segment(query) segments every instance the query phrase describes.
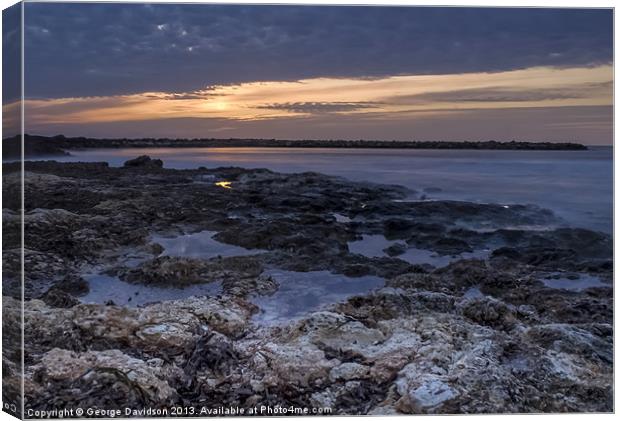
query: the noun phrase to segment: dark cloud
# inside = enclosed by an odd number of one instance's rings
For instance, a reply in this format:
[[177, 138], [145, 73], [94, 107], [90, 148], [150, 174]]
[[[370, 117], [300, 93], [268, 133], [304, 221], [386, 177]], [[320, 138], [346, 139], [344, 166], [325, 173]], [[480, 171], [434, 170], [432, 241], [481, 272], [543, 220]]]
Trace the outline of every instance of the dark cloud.
[[21, 33], [20, 29], [21, 25], [21, 2], [2, 11], [2, 33], [3, 37], [2, 42], [2, 53], [3, 57], [2, 66], [3, 77], [2, 78], [3, 96], [2, 101], [4, 105], [20, 98], [21, 94]]
[[370, 108], [375, 108], [379, 104], [368, 102], [288, 102], [284, 103], [265, 104], [254, 108], [264, 109], [280, 110], [298, 113], [308, 113], [312, 114], [329, 113], [353, 111]]
[[190, 92], [211, 85], [267, 80], [296, 80], [313, 77], [344, 77], [369, 78], [398, 74], [431, 74], [481, 71], [490, 72], [538, 66], [588, 66], [612, 62], [613, 10], [562, 9], [448, 8], [187, 5], [183, 4], [120, 4], [38, 3], [26, 3], [26, 95], [32, 97], [56, 97], [105, 95], [151, 91]]

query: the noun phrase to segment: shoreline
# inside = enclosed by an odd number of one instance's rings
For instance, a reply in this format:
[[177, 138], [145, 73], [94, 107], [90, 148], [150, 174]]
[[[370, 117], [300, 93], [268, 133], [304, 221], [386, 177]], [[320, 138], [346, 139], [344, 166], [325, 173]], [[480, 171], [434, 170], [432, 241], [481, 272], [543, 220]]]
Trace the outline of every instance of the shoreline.
[[[554, 213], [535, 206], [483, 204], [450, 201], [398, 202], [410, 192], [399, 186], [357, 182], [316, 173], [284, 174], [262, 169], [225, 168], [181, 170], [163, 168], [164, 162], [141, 156], [115, 168], [103, 163], [26, 162], [26, 340], [29, 351], [26, 385], [27, 409], [48, 410], [48, 396], [64, 396], [63, 406], [76, 404], [62, 391], [73, 389], [94, 406], [109, 408], [190, 404], [229, 404], [240, 407], [277, 403], [332, 408], [334, 414], [372, 414], [608, 411], [612, 392], [612, 237], [589, 230], [558, 226]], [[5, 330], [20, 326], [19, 249], [13, 232], [19, 229], [19, 204], [9, 199], [20, 189], [19, 164], [5, 165]], [[92, 269], [142, 292], [91, 304], [84, 302], [92, 286], [85, 275]], [[133, 303], [149, 290], [171, 291], [213, 285], [213, 293], [174, 300]], [[310, 304], [304, 313], [276, 325], [258, 323], [271, 311], [298, 307]], [[327, 289], [342, 284], [357, 288], [331, 301], [294, 301], [303, 294], [323, 298], [322, 281]], [[127, 383], [113, 373], [130, 368], [141, 375]], [[297, 277], [304, 294], [286, 288], [292, 284], [277, 274]], [[420, 249], [449, 260], [445, 266], [418, 254]], [[5, 360], [8, 378], [19, 375], [18, 362]], [[529, 230], [532, 225], [549, 225], [549, 231]], [[366, 241], [369, 237], [382, 238], [376, 247]], [[198, 241], [194, 254], [183, 248]], [[111, 389], [123, 392], [112, 396], [100, 392]], [[468, 257], [488, 247], [479, 259]]]
[[[52, 137], [25, 135], [26, 156], [33, 157], [40, 155], [62, 155], [73, 149], [108, 148], [137, 148], [152, 147], [181, 148], [204, 147], [230, 148], [253, 147], [276, 148], [328, 148], [351, 149], [414, 149], [447, 150], [525, 150], [548, 151], [585, 151], [589, 148], [583, 144], [567, 142], [546, 142], [512, 141], [506, 142], [492, 141], [389, 141], [367, 140], [299, 140], [269, 139], [158, 139], [106, 139], [79, 137], [66, 137], [61, 135]], [[21, 137], [16, 136], [2, 140], [3, 152], [4, 157], [18, 156], [20, 149], [19, 144]]]

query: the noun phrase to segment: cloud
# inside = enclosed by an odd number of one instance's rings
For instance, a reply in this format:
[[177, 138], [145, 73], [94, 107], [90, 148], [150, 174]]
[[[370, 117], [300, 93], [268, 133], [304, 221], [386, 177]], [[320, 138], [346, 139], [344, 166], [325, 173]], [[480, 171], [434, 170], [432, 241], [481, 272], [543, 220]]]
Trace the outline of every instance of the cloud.
[[4, 105], [21, 97], [21, 33], [20, 29], [21, 21], [21, 2], [2, 11], [2, 59], [2, 70], [3, 74], [2, 79], [2, 101]]
[[[123, 95], [145, 92], [190, 92], [208, 85], [236, 84], [257, 81], [292, 81], [324, 77], [370, 79], [398, 75], [408, 75], [498, 72], [541, 66], [561, 68], [610, 64], [612, 60], [613, 11], [609, 9], [480, 8], [360, 7], [163, 4], [153, 5], [100, 3], [50, 3], [33, 2], [25, 4], [27, 20], [26, 43], [26, 95], [33, 97], [51, 97]], [[44, 28], [50, 32], [45, 36], [35, 35], [35, 28]]]
[[127, 95], [55, 98], [31, 98], [26, 100], [25, 109], [28, 118], [27, 125], [44, 125], [166, 120], [189, 118], [222, 119], [227, 127], [238, 125], [241, 121], [280, 120], [302, 117], [362, 115], [369, 121], [397, 121], [405, 118], [416, 119], [421, 114], [429, 115], [489, 109], [514, 108], [596, 106], [612, 104], [612, 91], [610, 81], [614, 74], [610, 65], [591, 68], [569, 68], [565, 69], [537, 68], [489, 74], [464, 74], [413, 76], [398, 76], [364, 79], [326, 78], [306, 79], [294, 82], [255, 82], [232, 85], [216, 85], [200, 90], [181, 92], [145, 92]]
[[416, 104], [441, 102], [454, 103], [498, 103], [531, 102], [550, 100], [562, 100], [586, 98], [611, 92], [611, 85], [609, 81], [604, 83], [588, 84], [578, 87], [570, 86], [566, 86], [559, 88], [522, 89], [495, 87], [456, 90], [439, 92], [430, 92], [414, 95], [404, 95], [390, 98], [386, 101], [397, 104]]
[[2, 134], [3, 138], [11, 137], [20, 134], [22, 129], [21, 124], [21, 103], [22, 102], [18, 101], [7, 103], [2, 105]]
[[192, 99], [204, 100], [223, 95], [211, 91], [213, 88], [206, 90], [199, 90], [191, 92], [177, 93], [171, 93], [153, 94], [153, 97], [157, 97], [166, 99], [171, 100], [194, 100]]
[[372, 108], [377, 108], [379, 104], [368, 102], [288, 102], [284, 103], [278, 103], [259, 105], [253, 108], [261, 109], [287, 111], [293, 113], [312, 114], [349, 112]]

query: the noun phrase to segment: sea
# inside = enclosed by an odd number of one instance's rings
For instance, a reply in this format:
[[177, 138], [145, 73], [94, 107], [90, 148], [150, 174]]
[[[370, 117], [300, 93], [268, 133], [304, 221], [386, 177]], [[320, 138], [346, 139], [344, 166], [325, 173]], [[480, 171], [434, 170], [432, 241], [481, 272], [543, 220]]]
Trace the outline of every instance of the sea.
[[70, 150], [71, 156], [53, 159], [71, 162], [87, 162], [106, 161], [112, 166], [122, 166], [126, 160], [142, 155], [163, 159], [165, 168], [187, 169], [205, 167], [237, 166], [247, 168], [266, 168], [278, 172], [291, 173], [312, 171], [346, 178], [352, 180], [404, 186], [416, 192], [411, 198], [427, 200], [457, 200], [481, 203], [516, 204], [533, 204], [551, 210], [570, 226], [586, 228], [611, 234], [613, 230], [613, 147], [595, 146], [586, 151], [453, 150], [305, 148], [135, 148]]

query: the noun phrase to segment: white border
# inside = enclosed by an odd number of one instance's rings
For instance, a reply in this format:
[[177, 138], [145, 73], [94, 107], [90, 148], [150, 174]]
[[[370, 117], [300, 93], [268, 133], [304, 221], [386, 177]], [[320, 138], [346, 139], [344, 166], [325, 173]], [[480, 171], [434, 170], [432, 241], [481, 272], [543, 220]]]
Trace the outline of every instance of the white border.
[[[183, 3], [242, 4], [296, 4], [329, 5], [363, 5], [386, 6], [438, 6], [525, 7], [589, 8], [614, 8], [615, 1], [603, 0], [580, 1], [576, 0], [545, 0], [533, 1], [529, 0], [515, 1], [481, 0], [467, 1], [468, 0], [428, 1], [404, 0], [397, 1], [389, 0], [364, 1], [360, 0], [318, 0], [308, 1], [290, 0], [286, 1], [278, 0], [265, 1], [257, 0], [251, 0], [233, 1], [229, 0], [209, 1], [183, 0], [185, 1], [162, 0], [141, 1], [128, 1], [132, 3]], [[552, 420], [577, 419], [585, 416], [600, 419], [615, 419], [614, 414], [574, 414], [560, 415], [553, 414], [549, 415], [470, 415], [466, 418], [473, 420], [486, 420], [509, 416], [511, 420], [520, 420], [533, 417], [542, 417], [546, 420]], [[620, 230], [614, 223], [614, 273], [616, 273], [618, 257], [616, 242]], [[614, 375], [614, 408], [618, 408], [619, 402], [617, 376]], [[615, 375], [618, 361], [618, 348], [614, 340], [614, 373]], [[14, 0], [0, 0], [0, 5], [2, 9], [16, 3]], [[618, 176], [614, 166], [614, 198], [616, 197], [616, 189], [618, 185]], [[614, 145], [618, 128], [615, 124], [617, 113], [616, 107], [614, 105]], [[0, 412], [0, 421], [15, 419], [6, 413]], [[618, 314], [617, 307], [614, 303], [614, 326], [618, 326]], [[392, 420], [403, 418], [393, 416], [387, 417], [381, 416], [371, 418]], [[620, 215], [620, 210], [616, 208], [614, 200], [614, 222]], [[614, 162], [618, 162], [620, 152], [614, 147]], [[328, 418], [332, 420], [343, 420], [350, 417], [333, 416]], [[614, 31], [614, 47], [618, 45], [618, 34]], [[22, 107], [22, 134], [24, 130], [24, 111]], [[22, 74], [23, 72], [23, 31], [22, 33]], [[614, 82], [614, 100], [616, 96], [618, 87]], [[193, 421], [197, 418], [178, 418], [182, 420]], [[614, 80], [617, 80], [617, 69], [614, 68]], [[94, 0], [83, 0], [75, 2], [98, 2]], [[41, 2], [41, 0], [24, 0], [28, 2]], [[23, 77], [22, 78], [22, 99], [24, 94]], [[328, 417], [311, 417], [315, 419]], [[240, 419], [251, 420], [245, 417]], [[63, 2], [72, 2], [71, 0], [67, 0]], [[111, 2], [122, 2], [120, 1], [107, 1]]]

